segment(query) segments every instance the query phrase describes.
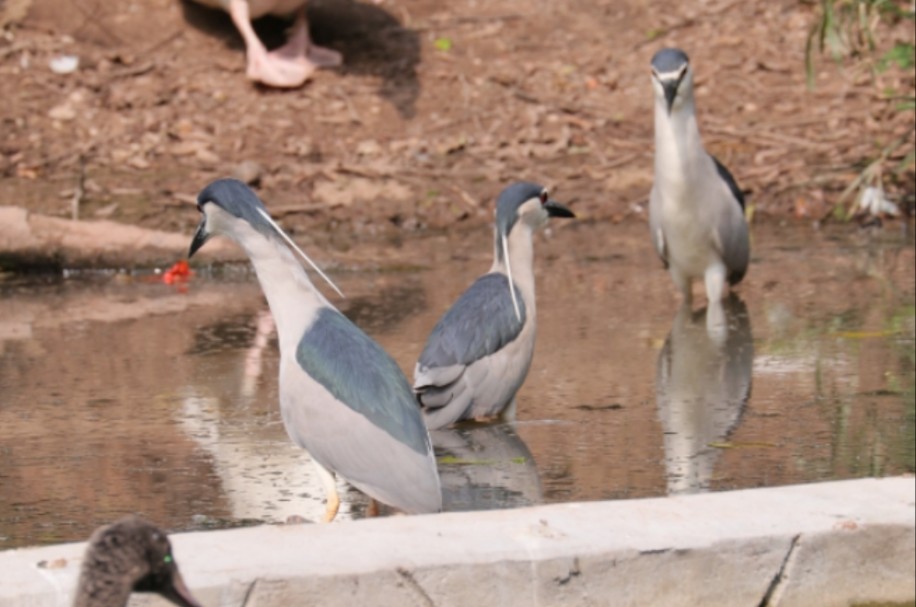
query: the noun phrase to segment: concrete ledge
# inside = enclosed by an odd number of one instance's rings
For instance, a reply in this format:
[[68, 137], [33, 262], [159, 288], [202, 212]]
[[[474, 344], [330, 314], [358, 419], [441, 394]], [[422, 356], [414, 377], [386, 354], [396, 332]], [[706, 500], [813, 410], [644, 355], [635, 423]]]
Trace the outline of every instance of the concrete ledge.
[[[274, 526], [172, 535], [176, 557], [190, 587], [205, 605], [260, 607], [320, 606], [550, 606], [627, 605], [830, 606], [872, 602], [911, 603], [916, 597], [916, 481], [904, 477], [837, 482], [654, 499], [553, 505], [514, 510], [387, 518], [326, 525]], [[0, 552], [0, 607], [68, 606], [84, 547], [83, 543]], [[157, 599], [134, 601], [130, 604], [160, 604]]]

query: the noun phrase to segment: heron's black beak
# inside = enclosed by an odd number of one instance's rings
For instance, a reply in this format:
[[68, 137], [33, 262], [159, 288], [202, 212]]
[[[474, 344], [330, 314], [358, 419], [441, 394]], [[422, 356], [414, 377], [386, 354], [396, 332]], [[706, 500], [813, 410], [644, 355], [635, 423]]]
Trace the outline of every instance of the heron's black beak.
[[676, 98], [681, 79], [679, 78], [675, 80], [668, 80], [662, 81], [662, 85], [666, 101], [667, 112], [670, 116], [675, 98]]
[[198, 251], [206, 242], [210, 238], [211, 234], [209, 234], [206, 228], [206, 222], [207, 220], [206, 215], [203, 215], [191, 243], [188, 258], [192, 257], [196, 251]]
[[547, 211], [549, 216], [554, 217], [571, 218], [575, 218], [575, 214], [567, 207], [554, 200], [548, 200], [544, 205], [544, 207]]

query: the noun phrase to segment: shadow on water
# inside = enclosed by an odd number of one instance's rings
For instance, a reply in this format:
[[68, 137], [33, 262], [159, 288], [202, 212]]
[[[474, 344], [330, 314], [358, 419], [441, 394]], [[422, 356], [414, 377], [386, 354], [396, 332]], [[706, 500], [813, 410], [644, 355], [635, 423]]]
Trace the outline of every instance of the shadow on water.
[[411, 277], [405, 276], [401, 284], [386, 285], [373, 294], [351, 298], [339, 303], [339, 308], [351, 321], [371, 334], [388, 332], [393, 330], [402, 322], [427, 308], [426, 295], [423, 284]]
[[[757, 227], [754, 263], [739, 296], [717, 311], [678, 309], [673, 287], [646, 243], [643, 226], [569, 225], [537, 237], [538, 342], [531, 371], [518, 396], [518, 420], [512, 424], [466, 426], [434, 434], [447, 509], [474, 510], [555, 502], [659, 496], [672, 493], [765, 486], [913, 472], [916, 427], [914, 257], [913, 242]], [[50, 281], [0, 281], [0, 548], [84, 539], [93, 528], [128, 512], [139, 512], [175, 531], [284, 520], [292, 514], [315, 520], [323, 513], [323, 494], [307, 455], [288, 440], [277, 407], [278, 356], [274, 325], [250, 269], [230, 267], [201, 272], [181, 290], [140, 276], [83, 275]], [[492, 234], [484, 229], [479, 236], [405, 242], [405, 256], [438, 259], [426, 269], [403, 272], [349, 270], [333, 276], [349, 297], [331, 300], [379, 341], [409, 376], [433, 324], [480, 271]], [[366, 497], [342, 485], [342, 519], [365, 516]]]

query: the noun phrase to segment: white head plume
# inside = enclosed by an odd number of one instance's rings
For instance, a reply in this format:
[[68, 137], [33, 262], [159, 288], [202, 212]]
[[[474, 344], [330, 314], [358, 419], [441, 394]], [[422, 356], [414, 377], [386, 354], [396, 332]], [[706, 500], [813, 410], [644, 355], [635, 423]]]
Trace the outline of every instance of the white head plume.
[[285, 241], [289, 245], [330, 285], [341, 297], [346, 297], [343, 293], [319, 267], [305, 254], [268, 214], [265, 210], [258, 208], [257, 210], [261, 215], [277, 232]]

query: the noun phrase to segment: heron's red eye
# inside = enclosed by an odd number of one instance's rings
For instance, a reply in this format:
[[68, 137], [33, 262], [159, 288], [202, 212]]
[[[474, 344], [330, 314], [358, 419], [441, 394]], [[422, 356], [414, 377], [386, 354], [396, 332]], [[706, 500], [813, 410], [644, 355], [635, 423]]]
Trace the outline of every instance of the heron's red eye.
[[548, 199], [548, 194], [547, 190], [543, 190], [540, 194], [539, 197], [541, 204], [544, 205], [547, 203]]

